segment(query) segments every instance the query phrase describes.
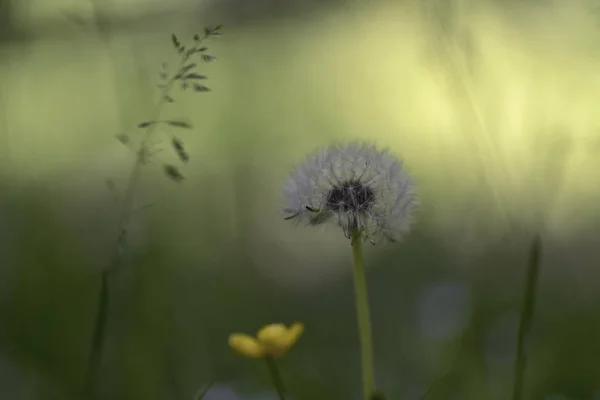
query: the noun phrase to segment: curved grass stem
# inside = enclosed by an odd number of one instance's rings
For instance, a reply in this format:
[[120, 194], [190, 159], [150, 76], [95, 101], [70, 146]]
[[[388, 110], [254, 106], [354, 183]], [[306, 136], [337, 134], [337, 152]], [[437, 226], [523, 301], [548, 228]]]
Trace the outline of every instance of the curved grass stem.
[[[104, 348], [108, 322], [109, 296], [109, 278], [111, 274], [119, 269], [123, 262], [123, 255], [125, 248], [125, 241], [126, 231], [133, 213], [134, 202], [141, 178], [142, 168], [146, 161], [150, 140], [158, 124], [153, 122], [147, 126], [144, 136], [140, 143], [137, 153], [128, 177], [123, 198], [121, 204], [117, 225], [117, 237], [109, 263], [101, 272], [101, 284], [90, 349], [90, 353], [84, 377], [84, 383], [83, 392], [86, 399], [93, 398], [95, 392], [98, 372]], [[160, 99], [153, 110], [151, 121], [159, 121], [164, 107], [170, 97], [170, 93], [189, 59], [189, 54], [183, 54], [176, 73], [162, 86]], [[206, 35], [198, 44], [207, 37]]]
[[531, 246], [527, 276], [524, 289], [523, 303], [522, 307], [517, 339], [517, 351], [514, 370], [514, 377], [513, 400], [522, 400], [523, 398], [527, 356], [526, 351], [526, 340], [530, 335], [534, 312], [536, 294], [539, 275], [541, 256], [541, 238], [536, 234]]
[[[94, 331], [91, 343], [91, 349], [87, 367], [84, 379], [84, 388], [85, 398], [91, 398], [95, 390], [97, 376], [102, 354], [103, 352], [108, 320], [109, 294], [109, 278], [112, 272], [116, 271], [121, 266], [126, 229], [129, 223], [131, 215], [131, 211], [139, 183], [143, 164], [143, 157], [137, 156], [131, 170], [122, 203], [117, 226], [117, 239], [113, 250], [113, 254], [107, 266], [101, 271], [101, 284], [97, 309], [94, 325]], [[146, 132], [139, 149], [140, 154], [145, 151], [149, 139], [154, 129], [155, 125], [151, 125]], [[161, 99], [154, 114], [159, 117], [165, 101]]]

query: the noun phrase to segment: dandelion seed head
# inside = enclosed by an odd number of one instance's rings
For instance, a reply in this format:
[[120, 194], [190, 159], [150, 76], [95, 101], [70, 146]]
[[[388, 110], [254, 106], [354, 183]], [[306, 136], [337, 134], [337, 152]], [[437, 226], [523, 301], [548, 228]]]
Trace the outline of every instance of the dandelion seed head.
[[317, 225], [332, 223], [342, 228], [346, 237], [350, 238], [359, 231], [365, 239], [375, 242], [382, 238], [392, 241], [398, 240], [409, 230], [413, 220], [413, 213], [418, 204], [412, 176], [404, 168], [402, 161], [390, 154], [387, 149], [379, 150], [375, 145], [359, 142], [353, 142], [343, 145], [335, 145], [321, 149], [310, 155], [292, 171], [283, 188], [284, 205], [283, 212], [286, 218], [305, 225]]

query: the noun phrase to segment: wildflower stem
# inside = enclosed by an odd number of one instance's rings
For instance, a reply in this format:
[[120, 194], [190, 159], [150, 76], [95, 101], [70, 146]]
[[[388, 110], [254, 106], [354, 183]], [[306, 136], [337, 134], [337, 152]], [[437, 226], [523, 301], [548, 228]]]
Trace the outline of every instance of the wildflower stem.
[[353, 259], [353, 272], [357, 318], [361, 353], [361, 360], [363, 395], [364, 400], [369, 400], [375, 391], [375, 382], [372, 343], [372, 336], [366, 277], [363, 260], [361, 233], [357, 232], [352, 236]]
[[278, 368], [273, 358], [267, 357], [265, 360], [273, 383], [278, 394], [279, 400], [285, 400], [285, 394], [286, 390]]
[[[100, 362], [103, 350], [108, 319], [109, 291], [109, 284], [108, 279], [111, 273], [118, 269], [122, 263], [122, 247], [124, 243], [126, 228], [128, 226], [131, 215], [131, 211], [139, 183], [144, 160], [142, 155], [146, 150], [148, 142], [155, 128], [155, 124], [149, 126], [140, 145], [137, 156], [132, 167], [127, 183], [119, 215], [117, 226], [117, 238], [111, 259], [108, 265], [101, 273], [101, 285], [98, 306], [96, 315], [94, 333], [92, 339], [90, 356], [84, 380], [84, 390], [86, 397], [92, 396], [95, 391], [95, 383]], [[163, 95], [156, 106], [154, 113], [155, 119], [159, 117], [163, 107], [166, 102]], [[163, 90], [165, 94], [169, 92], [174, 81], [172, 81], [168, 87]]]
[[517, 351], [514, 370], [514, 383], [513, 400], [521, 400], [523, 397], [524, 379], [527, 359], [526, 356], [525, 342], [530, 334], [534, 311], [537, 283], [539, 277], [541, 246], [541, 238], [536, 234], [531, 247], [527, 276], [525, 286], [523, 302], [517, 340]]
[[[84, 377], [84, 385], [83, 390], [84, 398], [90, 398], [94, 396], [98, 372], [104, 347], [108, 322], [109, 293], [109, 278], [111, 274], [121, 267], [127, 227], [133, 213], [133, 205], [140, 181], [142, 169], [145, 162], [150, 140], [158, 124], [151, 124], [147, 127], [130, 171], [120, 209], [117, 225], [117, 237], [111, 258], [107, 266], [101, 271], [101, 284], [96, 314], [89, 358]], [[172, 89], [189, 59], [189, 54], [183, 54], [177, 71], [161, 89], [161, 96], [154, 109], [151, 121], [158, 121]], [[198, 43], [207, 38], [206, 34]]]

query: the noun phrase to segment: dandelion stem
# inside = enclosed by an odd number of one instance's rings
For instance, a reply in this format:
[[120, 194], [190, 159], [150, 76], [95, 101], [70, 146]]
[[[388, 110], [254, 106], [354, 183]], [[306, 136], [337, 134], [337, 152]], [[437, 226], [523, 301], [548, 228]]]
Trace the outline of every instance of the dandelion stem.
[[278, 368], [273, 358], [269, 357], [265, 359], [273, 383], [278, 394], [279, 400], [285, 400], [285, 395], [286, 391]]
[[362, 240], [360, 232], [356, 232], [352, 237], [353, 259], [353, 272], [358, 329], [360, 344], [363, 393], [364, 400], [369, 400], [375, 391], [375, 384], [371, 326], [366, 278], [363, 260], [362, 245]]
[[513, 400], [521, 400], [523, 396], [524, 381], [527, 357], [526, 356], [525, 342], [530, 334], [532, 321], [534, 316], [534, 311], [537, 283], [539, 277], [539, 273], [541, 256], [541, 239], [537, 234], [532, 243], [530, 253], [528, 270], [525, 285], [523, 302], [517, 340], [517, 351], [514, 370], [514, 383]]

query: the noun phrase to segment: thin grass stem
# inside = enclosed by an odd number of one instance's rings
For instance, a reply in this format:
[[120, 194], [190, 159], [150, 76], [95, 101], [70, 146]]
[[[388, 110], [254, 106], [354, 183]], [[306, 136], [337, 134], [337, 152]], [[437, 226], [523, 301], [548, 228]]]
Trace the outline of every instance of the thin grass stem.
[[[154, 123], [147, 126], [144, 136], [140, 143], [137, 153], [129, 174], [125, 188], [125, 193], [121, 202], [117, 225], [116, 240], [109, 263], [101, 272], [101, 283], [92, 339], [90, 353], [84, 377], [84, 385], [83, 392], [86, 399], [93, 397], [96, 390], [97, 377], [105, 342], [108, 322], [110, 293], [109, 279], [112, 273], [116, 271], [122, 266], [125, 247], [126, 230], [134, 211], [133, 207], [136, 195], [141, 179], [142, 168], [146, 161], [150, 140], [158, 124]], [[176, 73], [162, 86], [160, 98], [155, 107], [150, 121], [159, 121], [164, 107], [170, 97], [171, 90], [177, 81], [177, 77], [182, 71], [189, 59], [189, 54], [183, 54]], [[207, 37], [203, 36], [198, 44]]]
[[522, 400], [523, 398], [525, 376], [526, 370], [527, 357], [526, 340], [530, 337], [532, 323], [534, 315], [536, 294], [539, 277], [539, 273], [541, 261], [541, 238], [537, 234], [531, 245], [527, 275], [524, 290], [523, 302], [517, 338], [517, 351], [514, 369], [514, 377], [513, 400]]

